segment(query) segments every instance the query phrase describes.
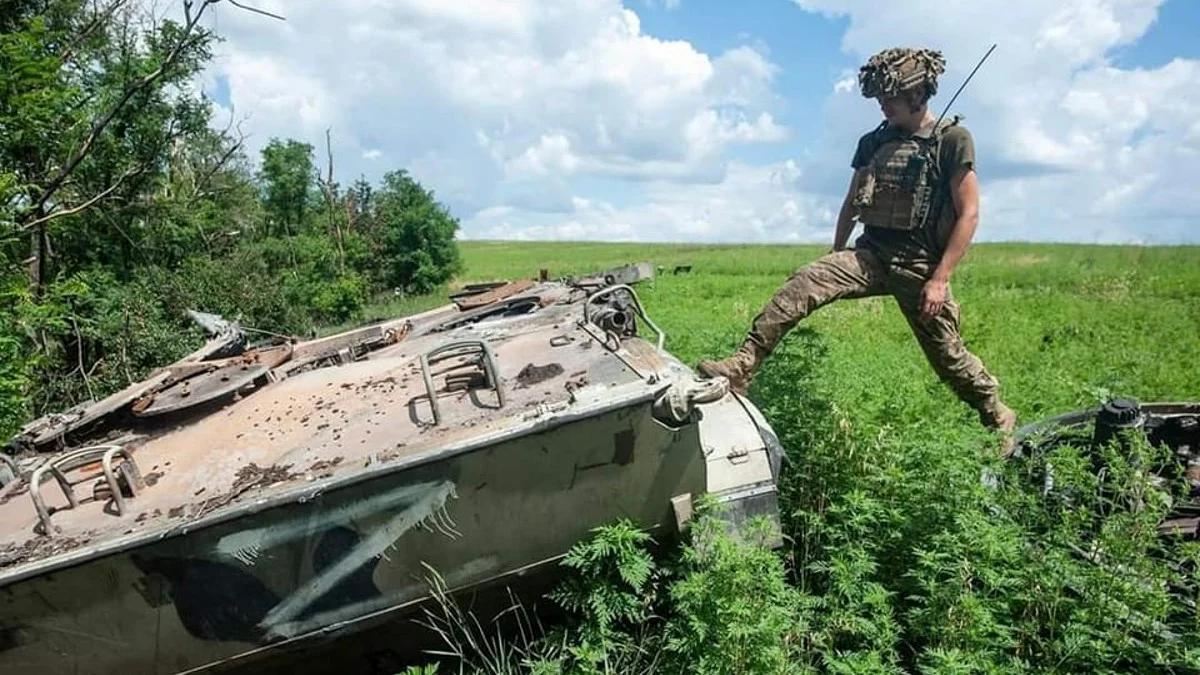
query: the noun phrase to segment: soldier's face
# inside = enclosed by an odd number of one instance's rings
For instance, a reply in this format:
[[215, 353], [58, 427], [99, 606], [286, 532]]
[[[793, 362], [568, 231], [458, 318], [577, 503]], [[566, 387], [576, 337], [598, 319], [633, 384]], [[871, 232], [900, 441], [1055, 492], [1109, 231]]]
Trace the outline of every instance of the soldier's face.
[[880, 96], [876, 98], [882, 113], [889, 124], [903, 126], [920, 118], [923, 114], [923, 106], [915, 105], [914, 97], [904, 93], [894, 96]]
[[890, 122], [898, 121], [899, 116], [907, 113], [907, 106], [906, 102], [902, 96], [881, 96], [876, 98], [880, 106], [882, 114]]

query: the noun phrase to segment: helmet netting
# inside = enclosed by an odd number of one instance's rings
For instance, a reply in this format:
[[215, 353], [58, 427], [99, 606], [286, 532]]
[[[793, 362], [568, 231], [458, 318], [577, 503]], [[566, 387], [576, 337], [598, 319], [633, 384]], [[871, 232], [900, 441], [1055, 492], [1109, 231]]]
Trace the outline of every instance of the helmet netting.
[[923, 85], [926, 89], [926, 99], [937, 93], [937, 77], [945, 71], [945, 60], [940, 51], [928, 49], [900, 48], [891, 48], [880, 52], [870, 58], [866, 64], [860, 68], [858, 78], [863, 97], [872, 98], [882, 96], [896, 96], [905, 91], [914, 89]]

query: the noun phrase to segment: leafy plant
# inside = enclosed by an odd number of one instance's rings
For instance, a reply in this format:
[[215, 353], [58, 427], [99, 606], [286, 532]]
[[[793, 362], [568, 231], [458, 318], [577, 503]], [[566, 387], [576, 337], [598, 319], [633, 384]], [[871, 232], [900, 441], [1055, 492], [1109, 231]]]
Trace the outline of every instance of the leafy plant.
[[794, 661], [801, 637], [808, 629], [808, 614], [814, 603], [787, 582], [787, 573], [782, 560], [771, 550], [735, 540], [725, 532], [727, 525], [716, 517], [705, 516], [693, 525], [692, 544], [683, 549], [677, 577], [669, 586], [670, 608], [666, 622], [667, 648], [672, 654], [679, 670], [710, 673], [780, 673], [797, 671], [799, 664]]
[[550, 596], [564, 608], [578, 616], [583, 639], [602, 642], [612, 636], [617, 629], [644, 621], [651, 617], [656, 597], [656, 584], [659, 570], [647, 547], [651, 542], [650, 536], [628, 520], [595, 529], [591, 538], [573, 546], [561, 563], [575, 573]]

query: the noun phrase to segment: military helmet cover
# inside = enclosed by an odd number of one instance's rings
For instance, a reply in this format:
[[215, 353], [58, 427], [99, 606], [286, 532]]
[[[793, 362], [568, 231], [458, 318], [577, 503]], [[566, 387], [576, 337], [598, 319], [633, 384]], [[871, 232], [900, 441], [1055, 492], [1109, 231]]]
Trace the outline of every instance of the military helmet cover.
[[882, 51], [870, 58], [865, 65], [860, 68], [858, 78], [863, 97], [871, 98], [882, 96], [896, 96], [902, 92], [923, 85], [927, 88], [928, 96], [933, 96], [937, 90], [937, 77], [945, 71], [945, 60], [940, 51], [928, 49], [902, 48], [891, 48]]

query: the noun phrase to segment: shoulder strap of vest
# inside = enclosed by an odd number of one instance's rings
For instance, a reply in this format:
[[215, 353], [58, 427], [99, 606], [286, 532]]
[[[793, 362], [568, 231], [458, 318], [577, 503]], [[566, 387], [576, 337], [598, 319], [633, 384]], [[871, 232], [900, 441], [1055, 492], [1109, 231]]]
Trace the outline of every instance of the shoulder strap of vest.
[[882, 143], [881, 138], [884, 131], [887, 127], [887, 121], [883, 120], [877, 127], [867, 134], [868, 151], [866, 154], [869, 156], [874, 155], [877, 150], [881, 147]]
[[947, 119], [942, 121], [934, 130], [932, 136], [940, 138], [949, 128], [956, 126], [965, 118], [962, 115], [956, 114]]
[[940, 158], [940, 146], [946, 132], [951, 128], [958, 125], [964, 117], [957, 114], [943, 121], [931, 132], [929, 137], [922, 138], [918, 137], [919, 144], [922, 152], [926, 157], [928, 170], [940, 181], [947, 178], [941, 175]]
[[959, 115], [953, 115], [950, 119], [944, 120], [933, 129], [928, 137], [915, 137], [920, 141], [922, 146], [926, 148], [939, 146], [942, 139], [948, 130], [953, 127], [958, 125], [963, 118]]
[[929, 209], [925, 212], [920, 228], [924, 228], [930, 223], [936, 224], [940, 219], [941, 211], [950, 200], [949, 189], [949, 177], [944, 175], [940, 166], [940, 148], [944, 135], [948, 129], [959, 124], [963, 118], [957, 114], [939, 123], [932, 131], [929, 137], [918, 139], [921, 153], [926, 156], [926, 169], [931, 188]]

